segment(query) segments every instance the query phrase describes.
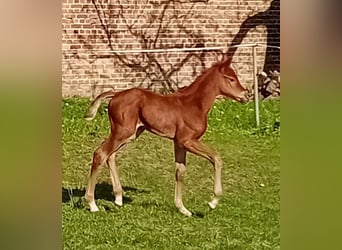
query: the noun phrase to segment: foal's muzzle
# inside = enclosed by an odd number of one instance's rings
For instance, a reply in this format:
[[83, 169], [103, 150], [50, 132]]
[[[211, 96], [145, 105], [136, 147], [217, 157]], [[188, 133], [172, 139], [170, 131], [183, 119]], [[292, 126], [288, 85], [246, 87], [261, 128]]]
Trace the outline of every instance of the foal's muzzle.
[[243, 92], [242, 93], [239, 97], [236, 98], [237, 102], [238, 101], [243, 104], [248, 102], [250, 98], [250, 95], [248, 90], [247, 90]]

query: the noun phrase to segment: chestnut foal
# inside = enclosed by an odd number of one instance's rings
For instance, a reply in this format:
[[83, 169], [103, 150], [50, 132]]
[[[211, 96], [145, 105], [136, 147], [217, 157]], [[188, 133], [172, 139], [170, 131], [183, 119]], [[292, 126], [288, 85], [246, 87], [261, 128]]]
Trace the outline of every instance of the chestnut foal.
[[187, 151], [205, 158], [214, 166], [214, 196], [208, 205], [213, 209], [216, 207], [222, 194], [221, 173], [222, 162], [218, 153], [202, 143], [200, 140], [207, 128], [207, 115], [217, 97], [222, 95], [227, 98], [231, 98], [240, 102], [247, 102], [246, 90], [240, 83], [234, 70], [230, 67], [231, 59], [226, 61], [217, 63], [202, 73], [192, 84], [169, 95], [160, 95], [143, 89], [135, 88], [120, 92], [108, 91], [97, 96], [91, 105], [86, 116], [87, 121], [93, 119], [102, 101], [107, 98], [111, 98], [108, 107], [108, 111], [111, 127], [111, 134], [94, 152], [90, 175], [85, 197], [90, 207], [90, 211], [94, 212], [99, 210], [95, 202], [94, 193], [97, 177], [99, 173], [100, 166], [106, 162], [108, 164], [115, 197], [115, 204], [122, 206], [123, 202], [122, 193], [123, 192], [115, 162], [116, 154], [129, 140], [137, 138], [145, 129], [157, 135], [174, 140], [174, 148], [176, 168], [175, 179], [175, 205], [181, 213], [187, 216], [191, 216], [191, 212], [183, 206], [182, 197], [183, 181], [186, 168], [186, 155]]

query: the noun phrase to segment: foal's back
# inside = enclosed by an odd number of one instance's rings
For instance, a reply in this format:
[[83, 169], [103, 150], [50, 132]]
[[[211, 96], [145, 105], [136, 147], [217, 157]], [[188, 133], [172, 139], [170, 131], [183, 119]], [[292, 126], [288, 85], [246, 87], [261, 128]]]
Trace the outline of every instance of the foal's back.
[[147, 130], [164, 137], [174, 138], [178, 127], [182, 127], [185, 123], [196, 122], [193, 118], [196, 107], [187, 105], [188, 100], [181, 95], [176, 94], [164, 95], [157, 94], [147, 90], [136, 88], [126, 90], [119, 93], [113, 97], [109, 104], [109, 112], [112, 124], [112, 125], [117, 123], [126, 126], [134, 125], [136, 128], [139, 124], [143, 124]]

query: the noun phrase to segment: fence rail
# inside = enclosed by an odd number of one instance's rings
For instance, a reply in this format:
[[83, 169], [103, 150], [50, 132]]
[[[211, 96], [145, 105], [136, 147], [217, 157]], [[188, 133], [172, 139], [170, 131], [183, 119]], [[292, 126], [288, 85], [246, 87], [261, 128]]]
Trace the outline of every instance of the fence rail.
[[[206, 47], [200, 47], [176, 48], [156, 49], [141, 49], [121, 50], [93, 50], [91, 51], [102, 53], [109, 53], [107, 54], [114, 53], [120, 54], [139, 53], [151, 53], [170, 52], [177, 52], [198, 51], [203, 51], [218, 50], [222, 50], [230, 48], [249, 47], [254, 47], [258, 46], [263, 47], [267, 47], [279, 49], [281, 48], [278, 46], [272, 46], [264, 44], [257, 43], [253, 43], [251, 44], [245, 44], [235, 45], [227, 47], [226, 46]], [[65, 49], [61, 51], [72, 51], [77, 50], [79, 49]]]

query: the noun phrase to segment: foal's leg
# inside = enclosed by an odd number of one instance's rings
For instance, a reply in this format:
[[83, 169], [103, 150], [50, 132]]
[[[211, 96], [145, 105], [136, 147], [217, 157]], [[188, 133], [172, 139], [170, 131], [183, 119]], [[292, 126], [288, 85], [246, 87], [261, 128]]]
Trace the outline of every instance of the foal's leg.
[[222, 166], [222, 162], [220, 157], [219, 154], [212, 149], [197, 140], [190, 140], [192, 141], [187, 141], [184, 145], [188, 151], [189, 151], [195, 154], [203, 157], [210, 161], [213, 164], [214, 168], [214, 196], [211, 202], [208, 203], [211, 208], [214, 209], [217, 205], [222, 194], [221, 172]]
[[113, 187], [113, 192], [115, 197], [115, 201], [114, 201], [118, 206], [122, 206], [123, 202], [122, 193], [123, 193], [122, 186], [120, 180], [118, 171], [116, 166], [115, 159], [116, 153], [114, 153], [108, 158], [107, 162], [110, 171], [110, 175]]
[[113, 150], [113, 142], [112, 137], [110, 137], [104, 141], [96, 150], [93, 155], [93, 159], [91, 169], [90, 176], [87, 187], [85, 195], [85, 199], [87, 200], [90, 207], [90, 211], [93, 212], [99, 211], [99, 210], [95, 202], [94, 195], [97, 177], [100, 171], [100, 167], [107, 159]]
[[95, 191], [96, 181], [99, 174], [100, 170], [101, 169], [97, 168], [93, 171], [91, 171], [90, 178], [89, 178], [85, 196], [85, 198], [87, 201], [89, 205], [90, 209], [91, 212], [95, 212], [99, 211], [99, 210], [95, 202], [94, 191]]
[[[119, 150], [123, 148], [124, 145], [128, 142], [130, 138], [128, 138], [122, 143], [121, 144], [115, 152], [109, 157], [107, 161], [107, 165], [109, 166], [110, 174], [111, 179], [113, 187], [113, 192], [115, 197], [115, 201], [114, 201], [116, 205], [121, 206], [123, 205], [123, 196], [122, 198], [123, 192], [122, 186], [121, 184], [119, 175], [115, 160], [116, 156], [116, 154]], [[136, 129], [135, 136], [132, 136], [135, 134], [129, 137], [135, 137], [135, 139], [138, 138], [145, 129], [145, 127], [144, 126], [140, 126]]]
[[174, 141], [175, 157], [176, 166], [175, 183], [175, 205], [179, 210], [181, 213], [187, 216], [191, 216], [192, 215], [190, 211], [185, 208], [182, 201], [182, 197], [183, 181], [186, 169], [185, 165], [186, 163], [186, 152], [185, 148], [181, 147], [175, 142]]

